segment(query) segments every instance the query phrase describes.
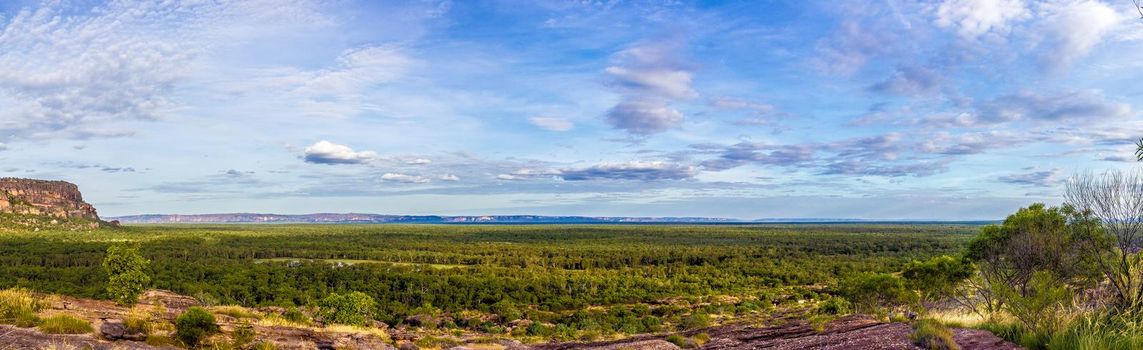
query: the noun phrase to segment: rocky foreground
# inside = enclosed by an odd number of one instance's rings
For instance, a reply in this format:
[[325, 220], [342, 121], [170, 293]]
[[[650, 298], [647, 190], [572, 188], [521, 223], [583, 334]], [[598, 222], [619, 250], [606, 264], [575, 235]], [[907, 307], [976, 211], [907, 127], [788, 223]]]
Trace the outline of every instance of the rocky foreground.
[[[907, 323], [885, 323], [865, 315], [853, 315], [837, 319], [816, 330], [807, 321], [798, 319], [780, 320], [772, 326], [757, 326], [738, 324], [725, 325], [679, 333], [687, 338], [703, 333], [709, 336], [709, 341], [694, 345], [700, 349], [921, 349], [908, 340], [913, 328]], [[64, 313], [91, 321], [95, 330], [94, 334], [72, 335], [49, 335], [32, 328], [22, 328], [0, 324], [0, 350], [21, 349], [179, 349], [173, 346], [160, 344], [150, 345], [145, 341], [146, 335], [129, 333], [122, 321], [140, 310], [159, 310], [157, 317], [170, 321], [185, 309], [200, 304], [196, 299], [163, 291], [148, 291], [134, 309], [123, 308], [107, 301], [51, 296], [52, 306], [45, 314]], [[318, 327], [253, 323], [256, 342], [273, 344], [275, 349], [402, 349], [419, 349], [417, 340], [426, 337], [448, 337], [442, 334], [425, 334], [401, 327], [393, 329], [380, 328], [358, 329], [343, 327]], [[668, 334], [654, 334], [612, 341], [526, 344], [510, 339], [494, 339], [487, 337], [459, 337], [429, 346], [433, 348], [466, 349], [555, 350], [573, 349], [638, 350], [681, 349], [676, 344], [666, 341]], [[1020, 348], [985, 331], [966, 329], [954, 329], [955, 341], [965, 350], [1007, 350]], [[216, 316], [224, 333], [231, 333], [243, 321], [216, 311]]]

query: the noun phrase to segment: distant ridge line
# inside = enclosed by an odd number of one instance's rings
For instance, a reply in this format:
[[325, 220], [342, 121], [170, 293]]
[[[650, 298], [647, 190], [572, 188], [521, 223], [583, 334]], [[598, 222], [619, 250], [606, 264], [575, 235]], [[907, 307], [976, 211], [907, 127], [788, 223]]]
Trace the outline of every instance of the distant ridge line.
[[104, 218], [130, 224], [196, 224], [255, 224], [259, 223], [274, 224], [475, 224], [675, 224], [754, 224], [764, 223], [811, 224], [875, 223], [892, 224], [984, 224], [998, 222], [994, 220], [974, 220], [952, 221], [930, 220], [880, 220], [821, 218], [769, 218], [753, 220], [701, 217], [609, 217], [577, 216], [513, 215], [443, 216], [433, 215], [400, 215], [348, 213], [279, 214], [257, 213], [222, 213], [218, 214], [150, 214], [121, 216]]

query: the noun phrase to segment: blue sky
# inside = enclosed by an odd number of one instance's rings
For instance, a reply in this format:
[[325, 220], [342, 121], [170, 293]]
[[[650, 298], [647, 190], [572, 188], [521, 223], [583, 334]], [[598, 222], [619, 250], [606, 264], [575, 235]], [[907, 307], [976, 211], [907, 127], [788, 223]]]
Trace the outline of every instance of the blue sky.
[[1015, 0], [686, 2], [682, 1], [57, 1], [5, 1], [0, 7], [0, 176], [62, 179], [78, 183], [101, 214], [253, 212], [357, 212], [458, 215], [507, 214], [915, 219], [996, 219], [1034, 201], [1058, 203], [1061, 184], [1072, 172], [1135, 167], [1132, 142], [1142, 136], [1143, 23], [1130, 1]]

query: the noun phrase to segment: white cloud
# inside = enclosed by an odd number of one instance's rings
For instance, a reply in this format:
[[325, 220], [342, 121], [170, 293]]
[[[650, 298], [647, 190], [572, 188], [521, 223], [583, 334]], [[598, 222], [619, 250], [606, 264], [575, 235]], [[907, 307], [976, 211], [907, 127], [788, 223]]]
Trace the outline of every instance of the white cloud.
[[406, 161], [407, 166], [408, 165], [425, 165], [430, 164], [433, 162], [429, 159], [419, 158], [416, 159], [413, 159]]
[[360, 164], [377, 158], [376, 152], [366, 151], [358, 152], [347, 146], [333, 143], [324, 140], [315, 143], [309, 146], [304, 149], [303, 158], [306, 162], [318, 164]]
[[328, 24], [307, 0], [286, 1], [194, 2], [148, 1], [112, 1], [94, 5], [90, 2], [46, 2], [11, 13], [0, 21], [0, 96], [0, 138], [76, 138], [118, 137], [133, 135], [135, 131], [123, 129], [122, 124], [130, 121], [163, 119], [181, 110], [183, 100], [175, 96], [178, 89], [200, 73], [204, 59], [218, 47], [242, 42], [288, 26]]
[[452, 174], [444, 174], [446, 175], [442, 175], [438, 176], [438, 179], [444, 181], [458, 181], [461, 179], [457, 176]]
[[697, 92], [691, 87], [692, 73], [687, 71], [674, 69], [664, 68], [631, 69], [622, 67], [612, 66], [604, 70], [613, 77], [622, 85], [637, 89], [645, 89], [649, 92], [671, 99], [685, 99], [697, 97]]
[[1087, 55], [1090, 51], [1110, 34], [1124, 18], [1117, 10], [1104, 3], [1096, 1], [1076, 1], [1059, 5], [1055, 4], [1046, 5], [1045, 22], [1046, 28], [1044, 30], [1048, 40], [1048, 46], [1040, 56], [1042, 66], [1051, 70], [1057, 70], [1068, 66], [1077, 59]]
[[613, 87], [623, 94], [623, 100], [608, 111], [607, 120], [614, 128], [625, 130], [633, 134], [646, 135], [663, 132], [682, 123], [684, 119], [683, 113], [669, 106], [671, 102], [698, 97], [698, 93], [691, 87], [692, 73], [680, 65], [676, 57], [679, 43], [667, 41], [634, 46], [615, 54], [617, 65], [609, 67], [604, 71], [612, 78]]
[[939, 27], [948, 28], [954, 28], [960, 37], [967, 39], [973, 39], [991, 33], [1004, 36], [1011, 30], [1011, 23], [1030, 18], [1030, 12], [1025, 6], [1023, 0], [946, 0], [938, 7], [936, 23]]
[[430, 182], [430, 179], [420, 176], [404, 174], [396, 173], [385, 173], [380, 178], [382, 181], [389, 182], [407, 183], [414, 184], [426, 183]]
[[574, 128], [574, 124], [563, 118], [538, 116], [528, 118], [528, 121], [532, 124], [543, 129], [554, 131], [568, 131]]

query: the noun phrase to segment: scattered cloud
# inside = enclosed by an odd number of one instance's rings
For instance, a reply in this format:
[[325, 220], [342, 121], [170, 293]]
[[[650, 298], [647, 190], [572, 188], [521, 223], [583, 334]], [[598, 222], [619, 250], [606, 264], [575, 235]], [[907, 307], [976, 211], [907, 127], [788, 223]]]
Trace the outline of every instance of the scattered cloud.
[[437, 177], [439, 180], [444, 181], [449, 181], [451, 182], [460, 181], [460, 179], [458, 176], [451, 174], [444, 174], [446, 175], [441, 175]]
[[1086, 0], [1044, 4], [1045, 29], [1046, 43], [1047, 47], [1040, 56], [1040, 63], [1045, 69], [1057, 71], [1069, 66], [1076, 60], [1086, 55], [1096, 46], [1103, 41], [1124, 18], [1116, 9], [1100, 1]]
[[[129, 132], [100, 129], [104, 125], [129, 120], [153, 120], [161, 118], [172, 106], [170, 94], [174, 85], [188, 74], [187, 64], [193, 55], [193, 49], [174, 39], [190, 27], [196, 5], [183, 8], [144, 3], [116, 2], [93, 9], [79, 16], [48, 6], [14, 13], [0, 30], [0, 65], [6, 68], [0, 74], [0, 102], [8, 98], [12, 103], [0, 110], [0, 138], [76, 138], [129, 135]], [[166, 22], [169, 26], [145, 36], [131, 34], [150, 28], [154, 21]]]
[[611, 79], [611, 85], [623, 96], [621, 101], [608, 111], [606, 119], [611, 126], [638, 135], [649, 135], [663, 132], [681, 124], [684, 119], [683, 113], [670, 106], [672, 102], [694, 98], [699, 95], [692, 87], [692, 72], [681, 65], [677, 57], [680, 43], [669, 41], [646, 43], [623, 50], [615, 55], [616, 65], [608, 67], [605, 71]]
[[347, 146], [334, 143], [322, 140], [306, 147], [303, 153], [303, 158], [307, 163], [322, 164], [361, 164], [377, 158], [376, 152], [366, 151], [358, 152]]
[[701, 162], [700, 164], [704, 169], [715, 170], [725, 170], [753, 163], [758, 164], [780, 166], [801, 166], [814, 160], [815, 147], [811, 145], [772, 145], [746, 142], [742, 142], [724, 148], [718, 158]]
[[907, 96], [917, 96], [930, 94], [938, 90], [942, 79], [941, 75], [931, 69], [918, 66], [904, 66], [898, 68], [888, 79], [869, 86], [870, 91], [887, 94]]
[[685, 118], [681, 112], [667, 105], [666, 101], [659, 99], [629, 99], [618, 104], [609, 111], [607, 117], [608, 122], [615, 128], [625, 130], [633, 134], [642, 135], [649, 135], [664, 132], [682, 123]]
[[826, 165], [821, 174], [830, 175], [865, 175], [891, 177], [897, 177], [910, 176], [921, 177], [930, 176], [947, 171], [948, 167], [946, 161], [926, 161], [909, 164], [873, 164], [866, 162], [847, 160], [841, 160]]
[[1007, 175], [999, 177], [998, 180], [1005, 183], [1041, 187], [1050, 187], [1063, 182], [1065, 178], [1062, 170], [1058, 168], [1054, 168], [1049, 170], [1039, 171]]
[[536, 116], [528, 118], [528, 121], [535, 126], [546, 130], [555, 131], [560, 131], [560, 132], [572, 130], [574, 128], [574, 124], [566, 119], [557, 117]]
[[429, 159], [421, 158], [417, 158], [415, 159], [407, 160], [406, 163], [408, 165], [425, 165], [430, 164], [433, 162]]
[[1061, 122], [1067, 121], [1076, 122], [1086, 122], [1123, 117], [1131, 113], [1131, 108], [1128, 104], [1109, 101], [1105, 99], [1102, 93], [1095, 91], [1070, 91], [1072, 92], [1052, 93], [1024, 92], [1001, 96], [978, 106], [977, 121], [984, 124], [991, 124], [1024, 120], [1028, 121]]
[[411, 184], [418, 184], [429, 183], [431, 180], [425, 177], [421, 176], [397, 173], [385, 173], [380, 177], [381, 181], [388, 182], [393, 182]]
[[1135, 157], [1126, 155], [1109, 155], [1099, 159], [1103, 161], [1116, 162], [1136, 162], [1137, 160]]
[[989, 150], [1013, 146], [1030, 140], [1019, 135], [1003, 131], [989, 131], [977, 133], [967, 133], [955, 135], [943, 132], [931, 135], [921, 142], [919, 147], [922, 152], [933, 154], [950, 155], [967, 155], [984, 153]]
[[566, 181], [611, 180], [629, 180], [648, 181], [671, 180], [684, 180], [692, 178], [696, 175], [696, 168], [692, 166], [686, 166], [658, 161], [633, 161], [624, 163], [606, 163], [580, 169], [566, 169], [561, 171], [559, 176]]
[[974, 40], [983, 35], [991, 34], [997, 36], [1005, 36], [1011, 31], [1012, 23], [1027, 19], [1031, 16], [1031, 12], [1024, 4], [1023, 0], [947, 0], [938, 5], [935, 24], [943, 28], [953, 28], [962, 39]]

